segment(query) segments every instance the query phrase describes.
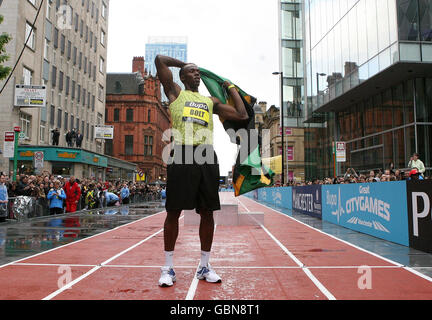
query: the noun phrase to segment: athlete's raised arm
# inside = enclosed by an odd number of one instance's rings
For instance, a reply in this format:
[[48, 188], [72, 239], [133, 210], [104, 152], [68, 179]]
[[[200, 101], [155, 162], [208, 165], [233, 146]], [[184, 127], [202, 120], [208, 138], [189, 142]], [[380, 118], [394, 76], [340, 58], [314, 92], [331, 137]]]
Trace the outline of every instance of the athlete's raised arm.
[[223, 104], [217, 97], [211, 97], [214, 104], [214, 110], [213, 108], [214, 113], [227, 120], [238, 121], [246, 121], [249, 117], [246, 110], [245, 106], [237, 90], [227, 81], [223, 84], [227, 88], [230, 95], [233, 98], [235, 106], [234, 109], [231, 105]]
[[176, 67], [181, 68], [187, 64], [176, 59], [166, 56], [161, 55], [157, 55], [155, 59], [155, 64], [157, 71], [157, 75], [162, 84], [164, 88], [164, 91], [170, 102], [170, 103], [177, 99], [178, 95], [179, 95], [181, 90], [180, 86], [173, 81], [173, 76], [171, 71], [168, 67]]

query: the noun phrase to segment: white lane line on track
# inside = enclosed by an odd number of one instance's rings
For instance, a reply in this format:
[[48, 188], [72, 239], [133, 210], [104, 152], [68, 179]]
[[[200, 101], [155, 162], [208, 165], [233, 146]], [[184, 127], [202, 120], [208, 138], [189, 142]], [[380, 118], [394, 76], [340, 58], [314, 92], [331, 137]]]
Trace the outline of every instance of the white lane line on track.
[[164, 213], [167, 211], [162, 211], [151, 215], [135, 221], [116, 227], [94, 235], [89, 237], [84, 238], [73, 242], [44, 251], [33, 255], [16, 260], [0, 266], [0, 269], [4, 267], [18, 263], [21, 261], [36, 257], [56, 250], [70, 246], [89, 239], [99, 236], [104, 234], [130, 225], [149, 218], [153, 217], [162, 213]]
[[[200, 266], [200, 262], [199, 262], [196, 270], [193, 276], [193, 278], [190, 286], [186, 296], [185, 300], [193, 300], [195, 295], [199, 280], [196, 275]], [[214, 229], [214, 234], [216, 233], [216, 229], [217, 225], [215, 222]]]
[[185, 300], [193, 300], [195, 295], [196, 291], [199, 281], [199, 280], [196, 276], [197, 273], [199, 268], [199, 263], [193, 276], [193, 278], [190, 286], [186, 296]]
[[[324, 285], [314, 276], [308, 268], [304, 266], [305, 265], [281, 243], [272, 233], [259, 222], [254, 218], [252, 217], [270, 237], [270, 238], [274, 240], [283, 251], [298, 265], [309, 278], [322, 293], [330, 300], [337, 300]], [[240, 203], [245, 207], [240, 200], [241, 199], [238, 199], [239, 203]]]
[[384, 257], [377, 254], [368, 250], [355, 245], [349, 242], [327, 233], [319, 229], [313, 227], [305, 223], [279, 211], [266, 205], [259, 203], [253, 199], [245, 198], [248, 199], [277, 213], [295, 221], [309, 228], [326, 235], [334, 239], [346, 244], [359, 250], [381, 259], [392, 264], [404, 269], [416, 275], [421, 277], [430, 282], [432, 282], [432, 278], [421, 273], [416, 270], [412, 269], [411, 267], [405, 266], [397, 262]]
[[[303, 267], [297, 266], [218, 266], [217, 269], [300, 269]], [[62, 266], [69, 267], [97, 267], [98, 265], [72, 264], [50, 264], [28, 263], [17, 263], [13, 266], [39, 266], [58, 267]], [[159, 269], [161, 265], [114, 265], [99, 265], [103, 268], [149, 268], [147, 269], [155, 268]], [[364, 265], [360, 266], [309, 266], [306, 268], [313, 269], [358, 269], [366, 266]], [[368, 268], [375, 269], [389, 269], [404, 268], [397, 266], [371, 266], [367, 265]], [[195, 266], [176, 266], [175, 269], [188, 269], [195, 268]]]
[[[67, 284], [61, 288], [42, 299], [43, 300], [50, 300], [59, 294], [66, 290], [70, 288], [74, 285], [90, 275], [110, 262], [124, 254], [140, 245], [145, 242], [162, 232], [163, 232], [163, 228], [158, 231], [144, 239], [140, 241], [134, 245], [124, 250], [110, 258], [105, 261], [99, 265], [93, 268], [89, 271], [78, 278]], [[184, 215], [180, 217], [181, 220], [184, 216]]]

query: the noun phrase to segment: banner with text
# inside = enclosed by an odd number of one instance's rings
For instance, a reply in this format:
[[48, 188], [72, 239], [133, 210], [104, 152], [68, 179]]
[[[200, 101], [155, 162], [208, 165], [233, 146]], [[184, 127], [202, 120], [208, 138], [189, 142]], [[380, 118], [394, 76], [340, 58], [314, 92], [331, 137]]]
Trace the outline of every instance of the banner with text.
[[250, 198], [260, 202], [264, 202], [264, 204], [268, 204], [287, 209], [292, 209], [292, 187], [274, 187], [270, 188], [262, 188], [252, 191], [245, 195]]
[[321, 185], [309, 185], [311, 186], [293, 187], [292, 194], [292, 204], [293, 212], [301, 213], [313, 216], [321, 219], [322, 213], [322, 204]]
[[408, 246], [408, 226], [406, 190], [406, 184], [404, 180], [399, 182], [371, 183], [359, 184], [325, 185], [322, 188], [323, 220], [383, 239]]
[[427, 252], [432, 253], [432, 214], [431, 210], [432, 194], [432, 180], [425, 180], [421, 181], [407, 181], [407, 193], [408, 215], [409, 241], [410, 247]]

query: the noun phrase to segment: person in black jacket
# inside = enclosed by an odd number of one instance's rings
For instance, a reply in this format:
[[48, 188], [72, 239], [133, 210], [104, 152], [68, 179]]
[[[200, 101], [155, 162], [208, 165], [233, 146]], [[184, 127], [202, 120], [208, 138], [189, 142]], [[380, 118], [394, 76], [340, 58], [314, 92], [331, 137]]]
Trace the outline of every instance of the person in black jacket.
[[60, 133], [58, 128], [51, 130], [52, 134], [52, 144], [56, 146], [58, 146], [59, 142], [59, 139]]
[[76, 146], [77, 148], [81, 148], [82, 143], [83, 139], [83, 135], [81, 134], [79, 130], [77, 130], [76, 137]]
[[66, 137], [65, 137], [67, 144], [68, 147], [72, 147], [73, 146], [72, 143], [72, 133], [73, 132], [69, 131], [66, 133]]
[[17, 185], [17, 192], [16, 190], [17, 195], [24, 196], [30, 196], [32, 192], [31, 187], [28, 182], [28, 177], [23, 175]]

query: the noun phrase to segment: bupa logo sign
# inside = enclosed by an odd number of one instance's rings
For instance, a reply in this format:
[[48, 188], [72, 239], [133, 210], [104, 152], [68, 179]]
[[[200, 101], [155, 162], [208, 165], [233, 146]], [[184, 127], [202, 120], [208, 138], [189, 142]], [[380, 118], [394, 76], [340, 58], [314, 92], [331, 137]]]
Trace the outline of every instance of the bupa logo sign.
[[420, 250], [432, 253], [432, 210], [431, 206], [432, 198], [432, 181], [428, 180], [422, 181], [407, 181], [407, 188], [408, 211], [409, 221], [409, 230], [410, 246]]

